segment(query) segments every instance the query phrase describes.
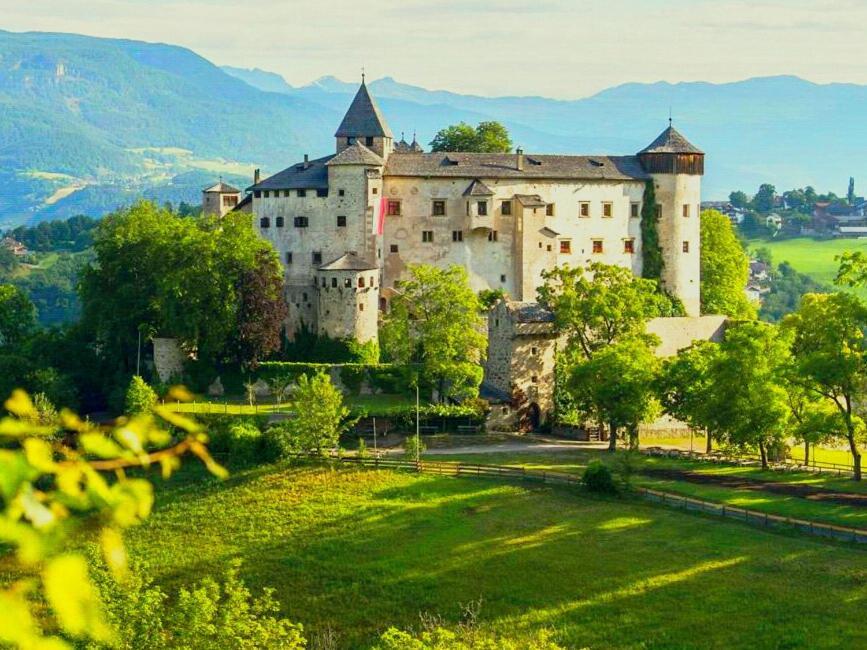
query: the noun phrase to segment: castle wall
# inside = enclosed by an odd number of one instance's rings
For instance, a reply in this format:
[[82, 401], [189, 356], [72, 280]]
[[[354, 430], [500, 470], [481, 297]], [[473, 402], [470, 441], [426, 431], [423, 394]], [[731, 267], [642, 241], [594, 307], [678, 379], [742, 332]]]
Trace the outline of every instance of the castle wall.
[[672, 317], [651, 319], [647, 324], [646, 331], [657, 336], [661, 339], [661, 343], [656, 349], [657, 356], [665, 357], [676, 355], [680, 350], [690, 346], [694, 341], [703, 340], [721, 342], [724, 335], [727, 321], [727, 316], [713, 315], [694, 317]]
[[[375, 270], [361, 272], [351, 271], [335, 271], [319, 272], [318, 301], [318, 333], [335, 339], [353, 338], [362, 343], [377, 339], [379, 284], [379, 273]], [[359, 287], [359, 278], [364, 278], [364, 287]]]

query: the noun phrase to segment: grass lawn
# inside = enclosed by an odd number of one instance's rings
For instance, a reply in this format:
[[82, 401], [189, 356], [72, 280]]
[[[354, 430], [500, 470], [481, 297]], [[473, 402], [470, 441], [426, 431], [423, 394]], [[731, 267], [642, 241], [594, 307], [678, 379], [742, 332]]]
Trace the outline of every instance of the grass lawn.
[[243, 558], [242, 576], [253, 587], [273, 586], [288, 616], [304, 624], [309, 637], [330, 627], [338, 636], [336, 647], [365, 648], [389, 625], [414, 626], [422, 612], [441, 616], [448, 626], [458, 622], [462, 604], [481, 599], [480, 624], [519, 640], [531, 629], [549, 628], [566, 648], [786, 648], [865, 647], [867, 640], [862, 611], [867, 593], [867, 554], [863, 550], [628, 501], [597, 499], [563, 489], [358, 469], [264, 468], [240, 473], [227, 480], [180, 481], [160, 488], [153, 517], [128, 535], [131, 555], [148, 561], [159, 582], [174, 587], [219, 571], [231, 557]]
[[[654, 477], [637, 474], [632, 479], [636, 486], [653, 488], [724, 504], [783, 516], [808, 519], [838, 525], [867, 528], [867, 508], [810, 500], [799, 497]], [[809, 472], [789, 472], [763, 471], [757, 467], [745, 467], [687, 460], [637, 456], [635, 468], [687, 470], [709, 475], [730, 476], [811, 486], [845, 492], [867, 494], [867, 484], [855, 482], [847, 478]], [[442, 455], [429, 456], [434, 460], [452, 460], [469, 463], [483, 463], [525, 466], [534, 469], [546, 469], [581, 474], [591, 460], [600, 459], [606, 462], [611, 460], [610, 454], [599, 450], [584, 450], [550, 453], [528, 452], [504, 452], [484, 454]]]
[[[831, 285], [840, 265], [834, 258], [845, 252], [867, 251], [867, 239], [850, 239], [816, 240], [808, 238], [796, 238], [778, 241], [751, 240], [747, 243], [751, 251], [764, 246], [771, 251], [773, 263], [789, 262], [794, 269], [810, 276], [817, 281]], [[867, 298], [867, 289], [862, 288], [855, 291], [863, 298]]]

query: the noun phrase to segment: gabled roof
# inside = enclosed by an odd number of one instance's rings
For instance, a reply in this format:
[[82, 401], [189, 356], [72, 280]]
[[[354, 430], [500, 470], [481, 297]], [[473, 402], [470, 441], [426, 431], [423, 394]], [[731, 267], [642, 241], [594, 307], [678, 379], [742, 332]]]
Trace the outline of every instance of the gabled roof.
[[525, 207], [544, 207], [547, 205], [545, 201], [543, 201], [539, 195], [529, 195], [517, 194], [513, 196]]
[[248, 188], [247, 191], [262, 190], [291, 189], [328, 189], [328, 180], [326, 163], [332, 159], [334, 154], [307, 162], [297, 163]]
[[380, 166], [384, 165], [383, 159], [362, 144], [356, 142], [350, 145], [325, 164], [329, 166], [338, 165], [367, 165]]
[[507, 309], [514, 315], [517, 322], [522, 323], [543, 323], [554, 322], [554, 314], [545, 308], [537, 302], [529, 302], [507, 301], [506, 304]]
[[392, 134], [375, 101], [368, 91], [365, 83], [363, 81], [334, 136], [336, 137], [386, 137], [391, 138]]
[[321, 271], [359, 271], [376, 270], [378, 267], [373, 263], [361, 257], [356, 253], [352, 252], [348, 252], [332, 261], [318, 268]]
[[670, 124], [653, 142], [642, 150], [639, 154], [650, 153], [671, 153], [702, 154], [703, 152], [692, 144]]
[[221, 181], [216, 184], [210, 187], [203, 190], [204, 192], [209, 193], [240, 193], [240, 190]]
[[527, 179], [600, 180], [646, 180], [651, 177], [645, 172], [636, 156], [596, 156], [540, 155], [525, 156], [524, 170], [517, 169], [515, 153], [478, 153], [432, 152], [394, 155], [389, 157], [383, 173], [387, 176], [444, 178]]
[[491, 196], [495, 193], [481, 181], [478, 179], [474, 179], [462, 194], [465, 196]]

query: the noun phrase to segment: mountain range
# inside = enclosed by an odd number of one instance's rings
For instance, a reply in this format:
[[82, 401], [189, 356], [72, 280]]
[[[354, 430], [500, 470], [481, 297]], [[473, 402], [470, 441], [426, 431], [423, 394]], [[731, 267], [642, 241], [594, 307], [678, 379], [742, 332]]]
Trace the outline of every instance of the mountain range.
[[[315, 158], [333, 149], [333, 133], [358, 85], [326, 77], [304, 86], [291, 86], [279, 75], [259, 69], [220, 68], [188, 49], [170, 45], [52, 33], [0, 33], [0, 227], [83, 214], [98, 216], [141, 195], [158, 200], [198, 202], [201, 188], [219, 177], [245, 187], [255, 167], [274, 173], [308, 153]], [[783, 188], [807, 185], [844, 194], [849, 176], [867, 177], [866, 85], [816, 83], [783, 75], [716, 85], [703, 82], [623, 84], [583, 99], [559, 100], [535, 96], [482, 97], [405, 85], [387, 76], [369, 84], [394, 132], [427, 144], [439, 128], [460, 121], [500, 120], [507, 126], [515, 143], [529, 152], [620, 154], [638, 151], [666, 126], [670, 110], [677, 128], [707, 153], [704, 197], [723, 198], [733, 189], [752, 190], [765, 181]]]

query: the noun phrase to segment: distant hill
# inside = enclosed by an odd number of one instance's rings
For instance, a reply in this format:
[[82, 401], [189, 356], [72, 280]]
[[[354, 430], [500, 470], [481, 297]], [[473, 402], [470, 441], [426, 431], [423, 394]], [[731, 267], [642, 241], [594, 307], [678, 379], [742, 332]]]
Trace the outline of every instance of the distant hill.
[[[191, 51], [177, 46], [62, 34], [0, 32], [0, 228], [81, 213], [97, 216], [140, 195], [173, 201], [198, 201], [200, 188], [220, 175], [243, 186], [255, 167], [275, 172], [308, 153], [316, 157], [333, 149], [333, 133], [357, 86], [328, 76], [302, 87], [293, 87], [277, 74], [257, 69], [219, 68]], [[809, 184], [843, 194], [848, 177], [867, 178], [867, 126], [862, 117], [867, 101], [867, 86], [844, 84], [817, 85], [794, 77], [758, 78], [730, 84], [688, 83], [624, 84], [581, 100], [567, 101], [536, 97], [485, 97], [430, 90], [385, 78], [370, 83], [394, 132], [428, 143], [439, 128], [458, 121], [500, 120], [508, 126], [515, 142], [529, 151], [591, 153], [630, 153], [648, 144], [664, 127], [671, 107], [677, 127], [708, 153], [704, 198], [723, 198], [734, 187], [752, 191], [760, 182], [772, 182], [780, 188]]]

